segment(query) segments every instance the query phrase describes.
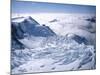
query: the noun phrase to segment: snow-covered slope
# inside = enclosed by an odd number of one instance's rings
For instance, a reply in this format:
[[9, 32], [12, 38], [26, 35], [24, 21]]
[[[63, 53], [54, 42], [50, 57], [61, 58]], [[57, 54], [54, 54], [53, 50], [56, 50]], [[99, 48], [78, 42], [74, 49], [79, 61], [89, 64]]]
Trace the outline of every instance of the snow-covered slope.
[[28, 17], [20, 17], [12, 18], [12, 21], [11, 25], [12, 29], [12, 47], [18, 48], [22, 48], [23, 47], [23, 43], [22, 43], [18, 40], [23, 39], [26, 37], [34, 36], [41, 37], [45, 37], [52, 36], [56, 35], [49, 27], [44, 25], [45, 26], [42, 26], [36, 21], [31, 17], [30, 16]]
[[89, 44], [88, 42], [89, 42], [85, 37], [79, 36], [75, 34], [74, 34], [70, 33], [72, 34], [67, 34], [66, 36], [67, 38], [75, 40], [77, 43], [82, 44], [80, 43]]
[[[43, 41], [39, 43], [41, 44], [37, 44], [37, 41], [33, 43], [29, 41], [29, 43], [28, 42], [27, 40], [27, 44], [32, 43], [31, 44], [31, 45], [35, 43], [35, 44], [39, 45], [34, 47], [34, 48], [29, 49], [27, 48], [19, 50], [17, 48], [15, 51], [11, 51], [13, 52], [12, 59], [12, 73], [16, 73], [14, 74], [21, 73], [26, 73], [41, 72], [56, 71], [73, 70], [91, 69], [95, 69], [95, 50], [94, 46], [90, 45], [86, 45], [83, 43], [80, 44], [75, 41], [75, 40], [67, 38], [61, 37], [55, 37], [57, 38], [52, 37], [50, 38], [46, 38], [41, 40]], [[38, 40], [39, 42], [39, 39]]]
[[50, 27], [43, 25], [44, 26], [40, 26], [40, 24], [31, 17], [30, 16], [28, 17], [24, 18], [26, 17], [21, 17], [13, 18], [12, 21], [12, 26], [15, 27], [16, 27], [16, 31], [20, 36], [20, 33], [22, 37], [21, 31], [23, 33], [29, 34], [27, 35], [40, 36], [44, 36], [42, 37], [48, 36], [52, 36], [56, 34], [49, 28]]

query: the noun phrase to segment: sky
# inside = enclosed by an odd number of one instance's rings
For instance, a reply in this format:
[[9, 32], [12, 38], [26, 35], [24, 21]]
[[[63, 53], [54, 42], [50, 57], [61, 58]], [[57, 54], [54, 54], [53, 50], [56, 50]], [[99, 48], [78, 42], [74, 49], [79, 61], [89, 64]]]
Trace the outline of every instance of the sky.
[[96, 12], [96, 6], [85, 5], [81, 5], [69, 4], [61, 4], [53, 3], [39, 2], [24, 1], [20, 1], [12, 0], [12, 5], [11, 9], [12, 13], [23, 13], [21, 14], [26, 13], [26, 14], [29, 13], [27, 14], [32, 13], [91, 13], [95, 14]]

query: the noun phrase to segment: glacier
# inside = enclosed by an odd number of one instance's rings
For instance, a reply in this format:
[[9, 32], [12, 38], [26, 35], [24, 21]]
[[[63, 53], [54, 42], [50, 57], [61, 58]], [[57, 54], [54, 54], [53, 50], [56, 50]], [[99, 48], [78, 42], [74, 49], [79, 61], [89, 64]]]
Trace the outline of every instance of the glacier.
[[[63, 71], [69, 71], [82, 70], [86, 70], [95, 69], [96, 67], [96, 59], [95, 36], [96, 31], [95, 30], [95, 25], [96, 19], [94, 16], [96, 15], [84, 15], [60, 14], [60, 16], [55, 14], [54, 13], [52, 17], [49, 13], [46, 17], [46, 14], [41, 14], [42, 16], [41, 18], [40, 15], [35, 16], [33, 15], [26, 17], [25, 14], [24, 15], [25, 17], [18, 17], [12, 18], [11, 26], [12, 28], [12, 35], [11, 40], [12, 38], [11, 57], [11, 72], [12, 74], [31, 73], [44, 72]], [[47, 17], [47, 20], [44, 19], [42, 18]], [[49, 15], [49, 19], [48, 17]]]

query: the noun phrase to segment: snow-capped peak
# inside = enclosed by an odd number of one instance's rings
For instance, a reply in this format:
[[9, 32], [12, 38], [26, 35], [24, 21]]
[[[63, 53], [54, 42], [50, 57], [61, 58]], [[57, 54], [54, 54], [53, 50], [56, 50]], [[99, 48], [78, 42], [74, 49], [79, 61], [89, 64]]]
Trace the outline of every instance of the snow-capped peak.
[[26, 21], [30, 23], [40, 24], [38, 22], [34, 20], [31, 16], [27, 16], [25, 17], [20, 17], [12, 18], [12, 22], [17, 22], [18, 23]]

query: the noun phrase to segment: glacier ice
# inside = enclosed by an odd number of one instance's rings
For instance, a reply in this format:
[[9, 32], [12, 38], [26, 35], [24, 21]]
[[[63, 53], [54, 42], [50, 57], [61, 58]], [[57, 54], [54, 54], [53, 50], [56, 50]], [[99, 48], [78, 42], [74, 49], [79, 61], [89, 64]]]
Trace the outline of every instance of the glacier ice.
[[[53, 38], [47, 39], [41, 39], [43, 40], [39, 46], [41, 48], [34, 48], [28, 49], [28, 48], [17, 50], [11, 51], [13, 52], [12, 59], [12, 73], [20, 73], [35, 72], [39, 72], [56, 71], [70, 70], [74, 70], [91, 69], [95, 69], [95, 50], [94, 46], [90, 45], [86, 45], [83, 43], [80, 44], [75, 41], [76, 40], [70, 39], [66, 39], [65, 37], [65, 39], [60, 37], [59, 39], [52, 37]], [[24, 68], [24, 72], [23, 70]], [[65, 41], [62, 41], [63, 40]], [[87, 67], [84, 67], [85, 66]], [[47, 69], [44, 69], [45, 68]]]

